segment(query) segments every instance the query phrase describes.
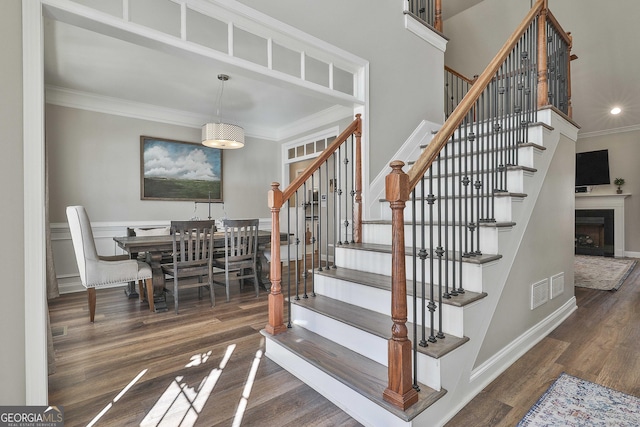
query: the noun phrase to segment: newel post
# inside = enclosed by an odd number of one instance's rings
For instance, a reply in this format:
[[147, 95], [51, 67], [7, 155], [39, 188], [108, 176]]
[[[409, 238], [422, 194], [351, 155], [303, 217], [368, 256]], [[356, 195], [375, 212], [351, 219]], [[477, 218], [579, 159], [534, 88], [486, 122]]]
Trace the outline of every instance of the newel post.
[[405, 254], [404, 221], [404, 209], [409, 196], [409, 176], [401, 170], [405, 163], [401, 161], [393, 161], [390, 165], [393, 172], [386, 176], [385, 187], [386, 198], [390, 203], [392, 214], [392, 308], [392, 335], [388, 345], [388, 385], [383, 394], [384, 399], [400, 409], [404, 410], [418, 401], [418, 393], [412, 386], [412, 366], [411, 361], [412, 353], [411, 342], [408, 338], [408, 333], [406, 325], [407, 319], [406, 277]]
[[571, 98], [572, 94], [571, 89], [571, 61], [575, 58], [573, 58], [571, 53], [573, 41], [573, 38], [570, 32], [567, 34], [569, 38], [569, 44], [567, 50], [567, 114], [569, 118], [572, 118], [572, 102]]
[[540, 108], [547, 106], [549, 104], [548, 97], [548, 74], [547, 51], [547, 14], [548, 8], [545, 0], [545, 6], [542, 8], [538, 17], [538, 28], [537, 51], [537, 75], [538, 79], [537, 86], [537, 107]]
[[435, 0], [434, 26], [434, 28], [438, 31], [442, 33], [443, 31], [442, 10], [441, 1], [443, 0]]
[[362, 229], [362, 153], [361, 143], [362, 127], [361, 114], [356, 114], [356, 118], [358, 121], [358, 126], [354, 133], [355, 137], [355, 179], [354, 188], [355, 194], [353, 239], [355, 243], [361, 243]]
[[271, 287], [268, 299], [268, 323], [265, 328], [268, 333], [275, 335], [284, 331], [287, 329], [283, 322], [284, 316], [284, 298], [281, 289], [281, 269], [280, 246], [280, 235], [279, 212], [283, 202], [283, 194], [279, 187], [280, 183], [274, 182], [271, 185], [271, 189], [268, 193], [268, 205], [271, 211], [272, 223], [270, 248], [271, 250], [271, 258], [270, 273]]

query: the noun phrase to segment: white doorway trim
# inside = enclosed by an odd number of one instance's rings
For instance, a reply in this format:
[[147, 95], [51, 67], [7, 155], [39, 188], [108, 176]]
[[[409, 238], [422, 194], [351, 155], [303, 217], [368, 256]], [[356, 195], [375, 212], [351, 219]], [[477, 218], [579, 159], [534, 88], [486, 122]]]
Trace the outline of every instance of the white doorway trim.
[[27, 405], [48, 405], [48, 375], [46, 334], [45, 217], [44, 201], [45, 197], [44, 184], [45, 180], [44, 141], [44, 65], [43, 24], [41, 1], [22, 0], [23, 84], [23, 152], [24, 206], [24, 276], [25, 298], [25, 395]]

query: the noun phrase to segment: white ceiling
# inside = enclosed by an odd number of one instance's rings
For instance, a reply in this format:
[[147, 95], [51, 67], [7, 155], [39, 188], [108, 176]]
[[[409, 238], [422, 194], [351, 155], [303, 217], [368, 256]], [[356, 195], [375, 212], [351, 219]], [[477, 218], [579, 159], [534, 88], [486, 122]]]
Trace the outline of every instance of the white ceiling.
[[[219, 72], [229, 74], [231, 78], [225, 85], [221, 114], [224, 120], [243, 125], [250, 135], [272, 139], [287, 137], [286, 128], [292, 124], [335, 109], [336, 102], [303, 89], [295, 89], [252, 77], [210, 60], [206, 62], [192, 57], [178, 57], [172, 54], [123, 41], [47, 18], [45, 22], [45, 82], [48, 86], [164, 108], [190, 115], [194, 124], [211, 120], [215, 117], [219, 82], [216, 77]], [[572, 79], [574, 120], [582, 127], [580, 135], [591, 135], [640, 128], [640, 44], [635, 33], [635, 18], [640, 10], [640, 3], [635, 0], [619, 0], [607, 3], [606, 7], [577, 7], [582, 0], [567, 0], [550, 7], [565, 29], [572, 32], [574, 39], [574, 52], [580, 58], [572, 63]], [[445, 0], [443, 16], [450, 16], [475, 5], [482, 0]], [[613, 105], [620, 105], [624, 112], [615, 118], [607, 113]]]

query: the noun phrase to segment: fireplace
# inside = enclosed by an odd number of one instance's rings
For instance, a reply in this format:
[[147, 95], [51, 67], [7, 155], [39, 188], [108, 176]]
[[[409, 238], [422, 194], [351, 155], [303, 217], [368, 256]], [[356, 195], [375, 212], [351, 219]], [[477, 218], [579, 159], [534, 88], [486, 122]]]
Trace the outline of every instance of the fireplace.
[[575, 254], [594, 255], [612, 257], [614, 256], [614, 209], [600, 209], [596, 210], [575, 210]]

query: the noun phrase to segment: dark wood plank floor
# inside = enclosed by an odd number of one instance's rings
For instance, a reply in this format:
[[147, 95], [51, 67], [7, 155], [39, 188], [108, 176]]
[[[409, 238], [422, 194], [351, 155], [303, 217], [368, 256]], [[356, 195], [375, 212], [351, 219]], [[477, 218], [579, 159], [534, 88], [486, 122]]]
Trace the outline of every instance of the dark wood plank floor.
[[489, 426], [510, 427], [516, 424], [562, 372], [640, 397], [640, 267], [637, 265], [618, 291], [600, 291], [583, 288], [575, 288], [578, 309], [564, 322], [489, 385], [452, 419], [445, 427]]
[[[258, 333], [267, 323], [267, 293], [262, 290], [258, 299], [252, 286], [247, 286], [241, 291], [232, 285], [232, 300], [226, 303], [223, 288], [216, 288], [217, 304], [211, 309], [206, 292], [202, 300], [198, 300], [197, 289], [186, 289], [180, 296], [180, 314], [175, 316], [171, 297], [168, 302], [171, 311], [163, 313], [149, 313], [147, 304], [126, 298], [122, 289], [97, 290], [97, 311], [94, 325], [89, 322], [86, 292], [65, 295], [49, 302], [57, 360], [57, 372], [49, 377], [49, 403], [64, 406], [66, 427], [86, 426], [105, 409], [109, 408], [94, 426], [180, 425], [175, 416], [197, 420], [184, 425], [208, 426], [231, 426], [242, 417], [242, 426], [354, 426], [360, 425], [326, 399], [263, 355], [265, 339]], [[139, 379], [116, 401], [117, 396], [141, 373]], [[254, 379], [250, 380], [254, 363], [257, 367]], [[225, 354], [231, 354], [225, 362]]]
[[[64, 406], [66, 426], [85, 426], [107, 407], [95, 426], [161, 425], [159, 415], [170, 425], [175, 413], [194, 417], [198, 426], [232, 426], [237, 413], [242, 414], [242, 426], [353, 426], [360, 425], [324, 398], [264, 356], [264, 339], [258, 332], [267, 322], [266, 291], [257, 300], [251, 286], [235, 291], [229, 304], [225, 302], [223, 289], [216, 288], [218, 303], [214, 309], [209, 308], [207, 296], [198, 301], [196, 290], [186, 290], [181, 298], [181, 313], [177, 316], [172, 312], [150, 314], [145, 304], [126, 299], [122, 289], [100, 290], [95, 324], [89, 324], [86, 293], [65, 295], [50, 302], [52, 328], [57, 335], [54, 339], [57, 356], [57, 372], [49, 377], [49, 403]], [[466, 426], [514, 426], [562, 371], [640, 397], [640, 267], [636, 267], [619, 291], [609, 292], [575, 288], [578, 308], [566, 321], [488, 386], [448, 423], [447, 427]], [[142, 373], [139, 379], [118, 399], [119, 394]], [[257, 366], [253, 383], [249, 380], [254, 362]], [[238, 410], [246, 401], [246, 410]]]

